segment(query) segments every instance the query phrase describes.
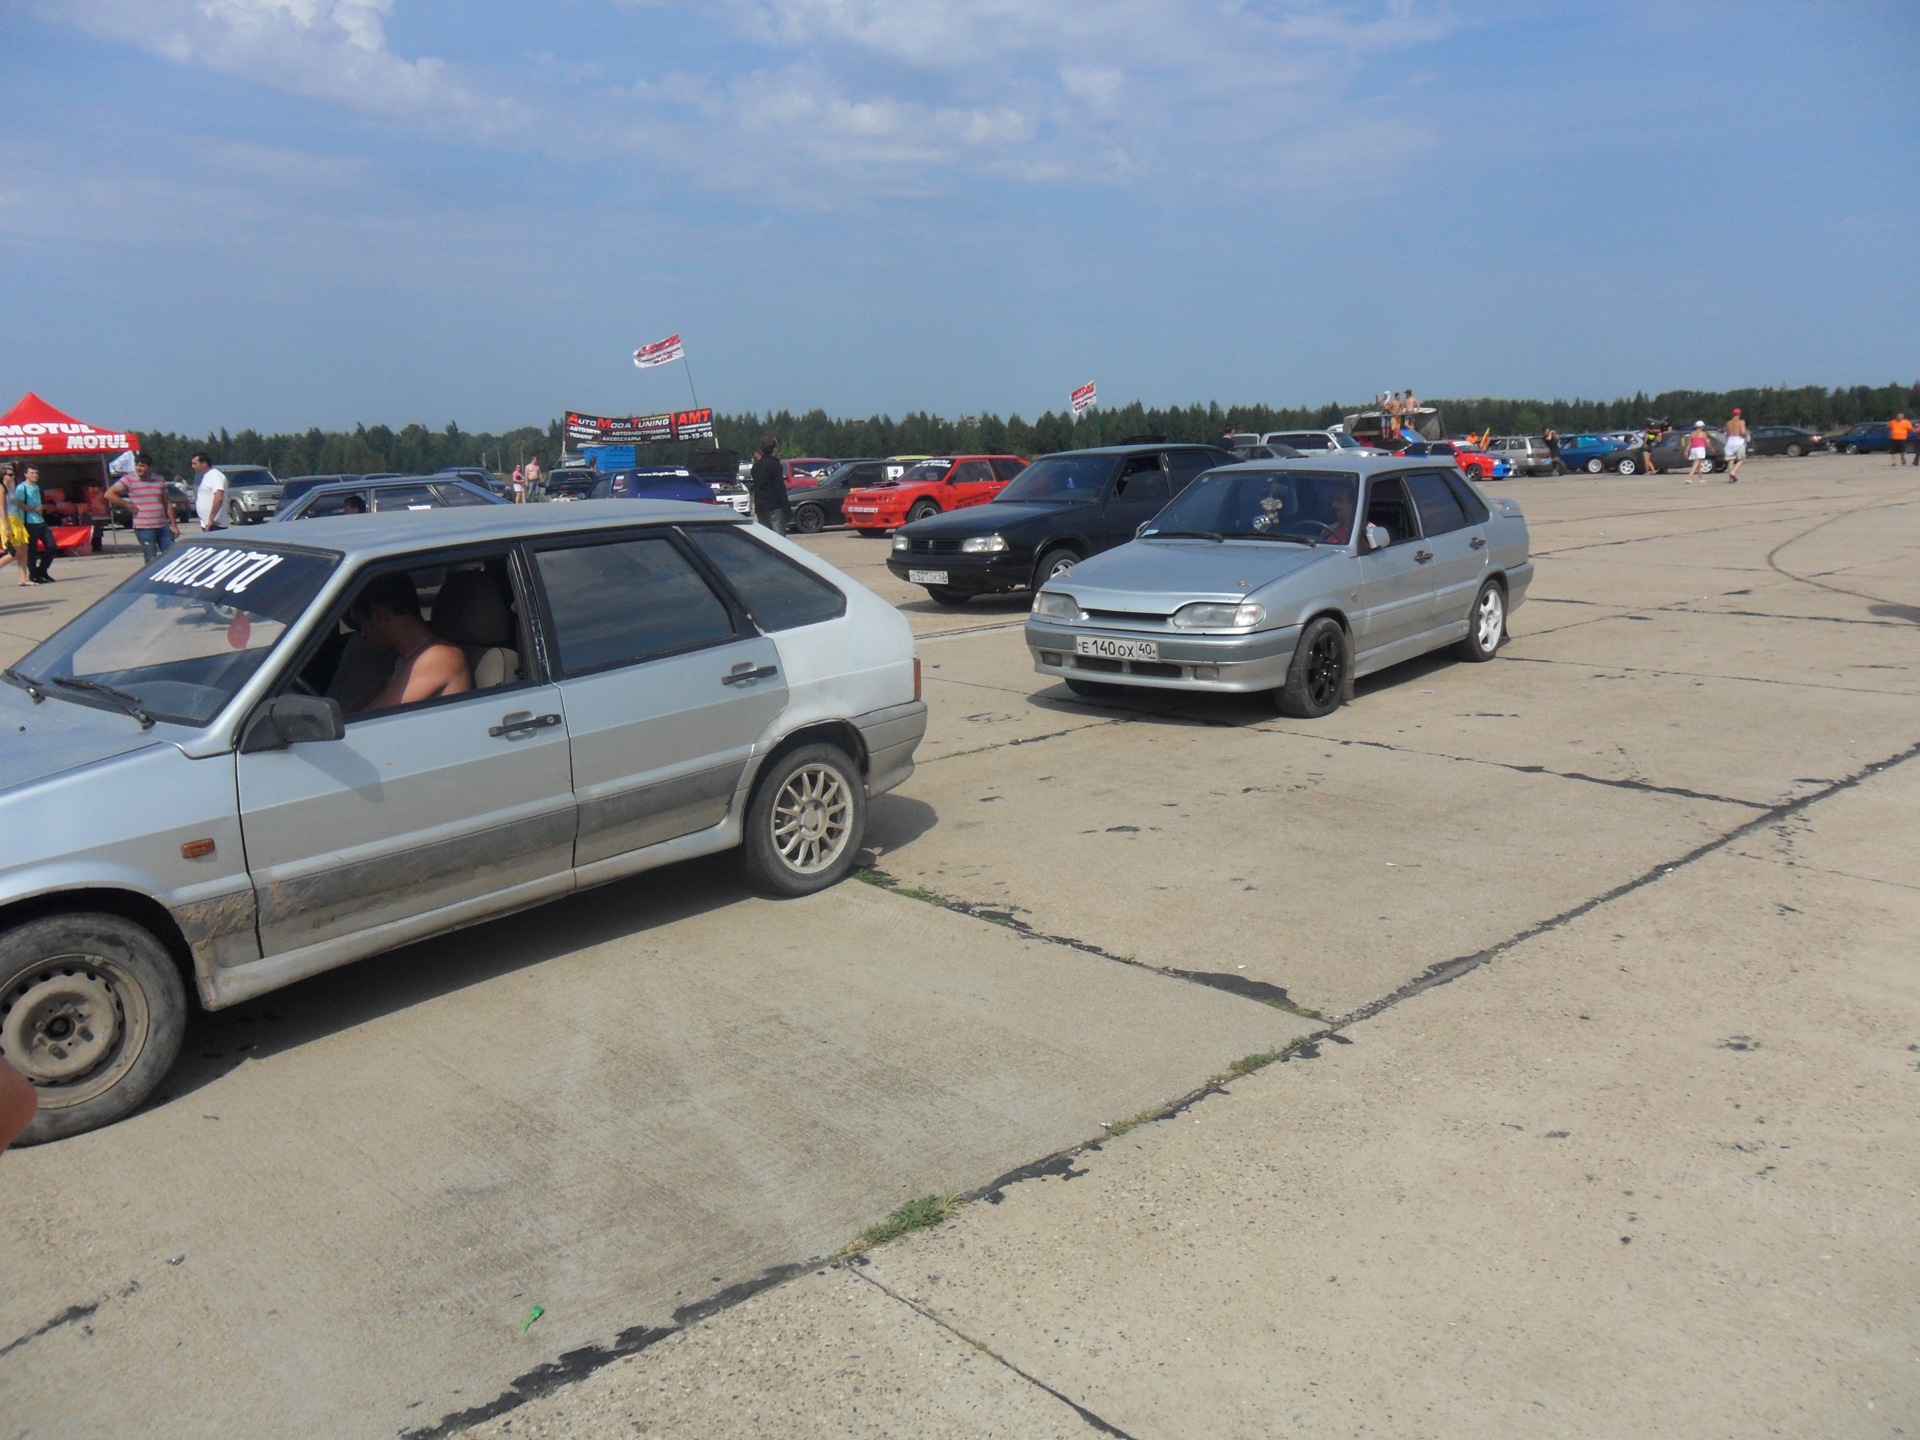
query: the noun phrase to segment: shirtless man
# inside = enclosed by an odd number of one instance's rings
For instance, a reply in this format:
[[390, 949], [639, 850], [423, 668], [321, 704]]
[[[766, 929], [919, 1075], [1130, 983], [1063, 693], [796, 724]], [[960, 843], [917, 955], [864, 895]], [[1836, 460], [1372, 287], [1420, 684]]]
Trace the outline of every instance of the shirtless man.
[[1746, 458], [1749, 431], [1741, 409], [1736, 407], [1725, 426], [1725, 452], [1729, 473], [1728, 483], [1738, 483], [1740, 468]]
[[362, 591], [348, 612], [348, 620], [368, 642], [395, 657], [393, 672], [386, 686], [364, 703], [354, 707], [355, 713], [381, 710], [472, 690], [471, 675], [462, 649], [434, 634], [421, 616], [416, 586], [404, 571], [375, 577]]

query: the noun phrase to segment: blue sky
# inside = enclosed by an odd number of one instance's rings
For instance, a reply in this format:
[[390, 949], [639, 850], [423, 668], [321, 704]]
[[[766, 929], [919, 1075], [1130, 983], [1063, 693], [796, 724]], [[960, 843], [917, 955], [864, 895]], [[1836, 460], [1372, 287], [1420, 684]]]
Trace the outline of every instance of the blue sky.
[[1040, 413], [1092, 378], [1106, 401], [1320, 403], [1410, 385], [1423, 394], [1599, 395], [1755, 383], [1877, 383], [1920, 376], [1920, 8], [1910, 0], [1832, 4], [1451, 0], [0, 0], [1, 405], [28, 388], [98, 423], [188, 429], [458, 421], [470, 429], [543, 422], [569, 407], [620, 413], [685, 403], [686, 374], [630, 366], [635, 345], [681, 331], [702, 401], [725, 409]]

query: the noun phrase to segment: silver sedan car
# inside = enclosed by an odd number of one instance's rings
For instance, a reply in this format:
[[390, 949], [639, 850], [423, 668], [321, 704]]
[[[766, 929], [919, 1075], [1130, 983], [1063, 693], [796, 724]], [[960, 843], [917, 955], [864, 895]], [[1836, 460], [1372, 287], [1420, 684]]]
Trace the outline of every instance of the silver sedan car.
[[1454, 466], [1435, 460], [1340, 455], [1227, 467], [1199, 476], [1126, 545], [1084, 562], [1041, 587], [1024, 632], [1037, 669], [1084, 695], [1111, 693], [1114, 687], [1271, 694], [1282, 713], [1299, 718], [1325, 717], [1348, 697], [1354, 679], [1435, 649], [1454, 645], [1467, 660], [1491, 660], [1505, 635], [1508, 613], [1523, 602], [1533, 574], [1526, 521], [1514, 501], [1487, 496]]
[[0, 676], [0, 834], [0, 1054], [39, 1090], [30, 1142], [74, 1134], [126, 1115], [160, 1084], [180, 1047], [190, 1001], [216, 1010], [365, 956], [676, 860], [738, 847], [749, 879], [774, 895], [804, 895], [840, 880], [856, 862], [868, 799], [903, 782], [927, 723], [911, 631], [893, 607], [807, 552], [708, 505], [592, 500], [563, 506], [491, 505], [327, 519], [185, 543], [99, 601]]

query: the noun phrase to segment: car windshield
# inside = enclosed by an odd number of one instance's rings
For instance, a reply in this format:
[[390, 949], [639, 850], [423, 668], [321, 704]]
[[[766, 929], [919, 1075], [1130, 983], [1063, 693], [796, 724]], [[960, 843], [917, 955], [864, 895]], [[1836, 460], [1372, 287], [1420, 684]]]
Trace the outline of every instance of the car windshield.
[[257, 545], [196, 544], [177, 548], [154, 567], [130, 579], [73, 620], [12, 668], [11, 674], [51, 695], [91, 703], [107, 689], [116, 691], [155, 718], [198, 727], [209, 723], [268, 657], [275, 645], [306, 609], [337, 562], [337, 557]]
[[949, 459], [938, 459], [919, 462], [909, 467], [900, 477], [901, 484], [938, 482], [952, 466], [953, 462]]
[[1093, 503], [1099, 500], [1118, 462], [1113, 456], [1045, 456], [1029, 466], [998, 495], [993, 503], [1045, 501], [1063, 501], [1073, 503]]
[[1356, 474], [1313, 471], [1234, 471], [1212, 471], [1196, 479], [1156, 516], [1144, 535], [1187, 535], [1213, 539], [1244, 538], [1293, 541], [1305, 544], [1349, 542], [1358, 493], [1358, 478]]
[[1356, 450], [1363, 448], [1350, 434], [1343, 431], [1333, 433], [1330, 437], [1338, 448]]

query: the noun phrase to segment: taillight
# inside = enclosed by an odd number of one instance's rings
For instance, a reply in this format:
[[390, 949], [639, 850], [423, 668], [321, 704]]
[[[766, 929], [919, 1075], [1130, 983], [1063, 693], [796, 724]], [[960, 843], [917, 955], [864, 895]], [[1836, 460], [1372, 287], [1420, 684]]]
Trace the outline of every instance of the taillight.
[[913, 660], [913, 698], [916, 702], [922, 699], [922, 672], [920, 658], [916, 655]]

